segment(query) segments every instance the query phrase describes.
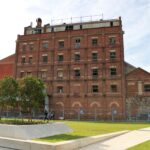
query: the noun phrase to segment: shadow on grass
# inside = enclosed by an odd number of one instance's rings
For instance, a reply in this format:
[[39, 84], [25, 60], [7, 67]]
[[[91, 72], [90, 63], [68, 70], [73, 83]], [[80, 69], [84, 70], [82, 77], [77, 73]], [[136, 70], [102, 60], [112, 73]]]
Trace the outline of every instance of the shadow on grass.
[[72, 135], [64, 134], [60, 134], [62, 135], [57, 135], [43, 138], [37, 139], [35, 140], [42, 141], [53, 142], [57, 142], [70, 140], [82, 138], [86, 137], [86, 136]]

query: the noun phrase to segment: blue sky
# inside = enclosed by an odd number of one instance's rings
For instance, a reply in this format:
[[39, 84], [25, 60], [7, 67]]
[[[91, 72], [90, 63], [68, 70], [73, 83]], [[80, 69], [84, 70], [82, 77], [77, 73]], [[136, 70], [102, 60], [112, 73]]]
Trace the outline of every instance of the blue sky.
[[31, 22], [33, 22], [33, 27], [37, 23], [35, 22], [36, 18], [41, 17], [43, 21], [43, 24], [51, 23], [51, 19], [58, 19], [83, 16], [100, 15], [103, 13], [103, 19], [110, 19], [117, 18], [120, 16], [122, 17], [123, 27], [124, 32], [125, 30], [124, 39], [125, 60], [133, 65], [137, 67], [141, 67], [150, 72], [150, 0], [11, 0], [13, 1], [7, 0], [2, 0], [0, 7], [0, 16], [1, 20], [0, 26], [1, 30], [0, 43], [0, 59], [1, 59], [11, 54], [15, 53], [15, 43], [18, 34], [23, 34], [24, 27], [30, 25]]

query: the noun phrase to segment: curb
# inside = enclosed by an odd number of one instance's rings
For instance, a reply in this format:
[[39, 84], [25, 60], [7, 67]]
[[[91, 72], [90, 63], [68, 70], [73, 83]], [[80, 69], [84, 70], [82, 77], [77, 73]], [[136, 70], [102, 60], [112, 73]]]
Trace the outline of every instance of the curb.
[[0, 137], [0, 147], [7, 148], [15, 149], [20, 150], [73, 150], [78, 149], [91, 144], [105, 140], [121, 135], [126, 133], [130, 131], [127, 130], [125, 131], [123, 131], [112, 133], [102, 135], [87, 137], [75, 140], [73, 140], [61, 142], [56, 143], [40, 142], [29, 140], [21, 140], [9, 138]]

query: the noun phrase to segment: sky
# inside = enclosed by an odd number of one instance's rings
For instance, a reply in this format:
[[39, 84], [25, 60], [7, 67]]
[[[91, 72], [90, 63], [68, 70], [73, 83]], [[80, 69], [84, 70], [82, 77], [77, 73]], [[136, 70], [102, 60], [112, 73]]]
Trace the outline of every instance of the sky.
[[75, 17], [88, 16], [99, 15], [105, 19], [112, 19], [119, 18], [121, 15], [123, 25], [123, 29], [125, 33], [124, 36], [124, 43], [125, 61], [126, 61], [136, 67], [140, 67], [150, 72], [150, 0], [1, 0], [0, 9], [0, 19], [1, 17], [0, 26], [1, 31], [0, 38], [0, 59], [4, 58], [14, 53], [15, 53], [16, 40], [18, 34], [22, 35], [24, 31], [24, 27], [29, 26], [33, 21], [33, 26], [37, 25], [36, 24], [36, 20], [38, 17], [42, 18], [43, 24], [51, 23], [51, 20], [55, 19], [59, 19]]

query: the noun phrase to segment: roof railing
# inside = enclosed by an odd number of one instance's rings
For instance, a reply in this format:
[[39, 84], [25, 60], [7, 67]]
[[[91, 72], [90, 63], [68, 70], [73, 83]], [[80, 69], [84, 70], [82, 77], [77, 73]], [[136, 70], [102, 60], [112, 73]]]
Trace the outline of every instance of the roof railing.
[[86, 22], [90, 22], [103, 20], [103, 14], [99, 15], [95, 15], [89, 16], [73, 17], [61, 19], [52, 19], [51, 22], [52, 27], [53, 25], [68, 24], [81, 23]]

